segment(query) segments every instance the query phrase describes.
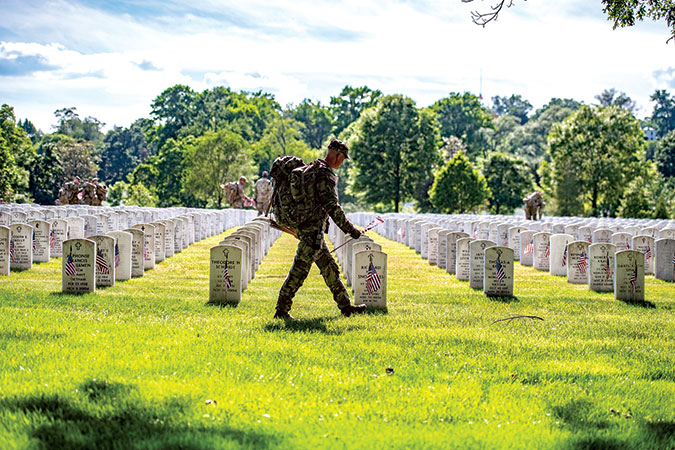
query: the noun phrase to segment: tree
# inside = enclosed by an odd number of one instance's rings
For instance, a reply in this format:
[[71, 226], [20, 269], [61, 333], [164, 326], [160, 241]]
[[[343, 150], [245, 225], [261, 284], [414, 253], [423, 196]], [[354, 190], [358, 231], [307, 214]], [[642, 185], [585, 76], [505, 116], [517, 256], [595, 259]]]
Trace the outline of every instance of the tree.
[[635, 101], [634, 101], [623, 92], [618, 92], [616, 89], [613, 88], [604, 90], [601, 94], [595, 96], [599, 103], [599, 106], [603, 107], [616, 106], [629, 111], [633, 114], [636, 114], [638, 107]]
[[225, 191], [219, 186], [231, 180], [236, 180], [242, 175], [248, 175], [252, 172], [246, 150], [247, 144], [242, 137], [230, 131], [223, 129], [216, 132], [208, 132], [193, 142], [188, 148], [186, 158], [185, 183], [196, 197], [205, 202], [213, 201], [219, 209], [222, 205]]
[[382, 97], [375, 107], [364, 112], [356, 125], [357, 130], [349, 143], [355, 171], [353, 189], [361, 194], [365, 201], [372, 204], [382, 203], [398, 212], [402, 201], [419, 195], [419, 186], [431, 178], [434, 169], [439, 160], [439, 139], [436, 120], [431, 112], [417, 109], [413, 100], [400, 95]]
[[62, 168], [62, 177], [61, 182], [69, 181], [77, 176], [81, 178], [91, 179], [96, 177], [98, 170], [98, 163], [100, 160], [98, 153], [92, 142], [86, 141], [82, 139], [74, 139], [70, 137], [56, 134], [50, 137], [58, 153]]
[[7, 165], [3, 176], [5, 180], [11, 180], [11, 186], [9, 190], [5, 190], [5, 195], [9, 195], [10, 191], [13, 193], [23, 193], [28, 189], [29, 179], [29, 172], [35, 156], [35, 151], [33, 146], [25, 131], [19, 126], [18, 126], [13, 107], [3, 104], [0, 108], [0, 136], [4, 141], [4, 145], [10, 156], [2, 158]]
[[3, 136], [0, 136], [0, 199], [6, 202], [10, 201], [13, 195], [13, 191], [12, 186], [14, 185], [17, 174], [17, 167], [8, 145]]
[[149, 155], [150, 151], [146, 143], [142, 130], [139, 125], [134, 124], [129, 128], [115, 127], [107, 133], [103, 143], [101, 155], [101, 163], [99, 173], [99, 177], [111, 185], [119, 181], [125, 180], [128, 175], [141, 163], [145, 161]]
[[163, 146], [168, 139], [177, 139], [179, 130], [190, 125], [196, 109], [197, 95], [189, 86], [179, 84], [166, 89], [157, 97], [153, 101], [151, 107], [151, 116], [160, 123], [160, 140], [159, 145]]
[[651, 123], [653, 123], [657, 129], [657, 133], [660, 138], [662, 138], [675, 129], [675, 99], [665, 90], [657, 90], [650, 96], [650, 100], [656, 103], [651, 118]]
[[311, 148], [303, 141], [300, 131], [302, 124], [291, 118], [290, 112], [286, 111], [285, 116], [276, 119], [266, 129], [262, 139], [254, 144], [252, 150], [252, 154], [257, 173], [262, 173], [262, 171], [269, 171], [275, 158], [282, 155], [292, 155], [300, 157], [303, 161], [308, 162], [313, 160], [319, 157], [319, 151]]
[[27, 136], [31, 141], [35, 145], [41, 140], [44, 135], [42, 131], [37, 129], [33, 123], [27, 119], [22, 120], [24, 121], [19, 121], [19, 126], [25, 131]]
[[463, 152], [458, 152], [437, 174], [430, 192], [431, 203], [441, 212], [447, 214], [462, 213], [474, 211], [485, 203], [490, 194], [485, 178], [471, 163]]
[[[649, 18], [656, 21], [664, 18], [670, 30], [670, 37], [668, 40], [675, 38], [675, 14], [671, 0], [602, 0], [603, 7], [603, 11], [607, 16], [609, 20], [614, 22], [613, 28], [631, 26], [635, 25], [636, 20], [639, 21]], [[472, 21], [478, 25], [483, 26], [496, 19], [505, 5], [510, 8], [515, 0], [495, 0], [495, 3], [488, 12], [472, 11]], [[475, 0], [461, 0], [465, 3], [473, 2]]]
[[[563, 122], [554, 125], [549, 136], [549, 152], [553, 165], [553, 184], [559, 207], [558, 215], [578, 215], [585, 212], [578, 206], [590, 202], [590, 215], [614, 216], [617, 212], [626, 184], [637, 174], [644, 159], [644, 135], [638, 122], [629, 111], [614, 106], [606, 108], [583, 106]], [[567, 209], [566, 205], [570, 197], [574, 197], [575, 206], [571, 209]]]
[[461, 139], [467, 147], [467, 156], [474, 158], [481, 154], [486, 157], [487, 149], [487, 141], [482, 129], [493, 127], [491, 112], [480, 103], [480, 98], [465, 91], [465, 94], [451, 93], [449, 97], [439, 100], [430, 107], [437, 115], [440, 126], [441, 137], [447, 138], [454, 136]]
[[74, 138], [75, 139], [80, 139], [92, 142], [96, 145], [101, 143], [104, 136], [101, 130], [105, 124], [93, 117], [88, 117], [83, 120], [80, 119], [75, 107], [58, 109], [54, 113], [57, 118], [58, 123], [56, 133]]
[[532, 187], [532, 177], [525, 161], [507, 154], [498, 152], [491, 154], [483, 164], [483, 174], [491, 193], [489, 198], [491, 210], [496, 214], [500, 214], [500, 210], [505, 207], [507, 214], [517, 207], [522, 205], [523, 199]]
[[61, 150], [59, 144], [60, 143], [58, 135], [47, 135], [41, 142], [37, 150], [35, 160], [30, 175], [30, 181], [29, 188], [32, 196], [37, 203], [48, 205], [54, 204], [58, 196], [58, 192], [64, 181], [63, 167], [61, 161]]
[[500, 116], [508, 114], [518, 118], [521, 124], [525, 124], [528, 120], [528, 116], [529, 112], [532, 108], [532, 104], [528, 101], [524, 99], [519, 95], [512, 95], [509, 97], [504, 97], [496, 96], [492, 97], [494, 113]]
[[331, 109], [333, 110], [334, 134], [338, 135], [352, 123], [358, 120], [363, 111], [375, 105], [378, 99], [382, 97], [382, 92], [379, 90], [373, 90], [366, 86], [354, 88], [348, 85], [344, 87], [339, 95], [331, 98], [330, 103]]
[[292, 112], [292, 117], [303, 125], [300, 131], [304, 141], [308, 145], [313, 148], [320, 149], [332, 130], [333, 126], [330, 109], [322, 106], [320, 102], [315, 103], [309, 99], [304, 99]]
[[664, 136], [658, 145], [655, 156], [655, 161], [659, 171], [664, 177], [671, 178], [675, 177], [675, 129]]

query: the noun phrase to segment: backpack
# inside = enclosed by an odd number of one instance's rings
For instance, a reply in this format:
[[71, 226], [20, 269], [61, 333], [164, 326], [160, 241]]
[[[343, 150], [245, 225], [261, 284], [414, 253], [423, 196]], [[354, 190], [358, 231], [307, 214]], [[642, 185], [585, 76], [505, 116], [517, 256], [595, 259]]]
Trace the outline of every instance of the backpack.
[[273, 180], [272, 211], [278, 224], [284, 226], [296, 227], [312, 218], [314, 203], [312, 179], [312, 164], [305, 165], [303, 161], [298, 157], [286, 155], [276, 158], [270, 171], [270, 176]]
[[229, 182], [224, 184], [225, 197], [227, 202], [232, 205], [235, 201], [237, 196], [237, 187], [235, 182]]

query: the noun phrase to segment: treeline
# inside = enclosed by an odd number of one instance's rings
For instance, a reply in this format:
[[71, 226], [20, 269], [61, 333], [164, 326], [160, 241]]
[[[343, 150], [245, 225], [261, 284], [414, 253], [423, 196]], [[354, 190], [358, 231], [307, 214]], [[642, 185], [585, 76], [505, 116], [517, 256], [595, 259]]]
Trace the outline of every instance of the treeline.
[[[626, 95], [611, 88], [596, 96], [597, 104], [585, 105], [572, 99], [554, 99], [536, 111], [522, 96], [493, 97], [490, 109], [473, 93], [453, 93], [425, 108], [419, 108], [411, 98], [362, 87], [347, 86], [326, 105], [310, 100], [282, 108], [270, 93], [237, 92], [222, 86], [196, 93], [189, 86], [177, 85], [166, 89], [152, 103], [150, 117], [139, 119], [128, 128], [116, 127], [103, 134], [104, 124], [92, 117], [81, 118], [74, 107], [57, 110], [55, 132], [44, 135], [27, 119], [17, 121], [11, 106], [3, 105], [0, 111], [0, 195], [6, 201], [54, 203], [60, 187], [75, 176], [100, 179], [109, 185], [109, 201], [114, 205], [222, 207], [225, 199], [220, 184], [245, 176], [254, 179], [270, 167], [275, 157], [289, 153], [308, 161], [321, 156], [327, 141], [336, 136], [350, 144], [353, 158], [340, 168], [338, 189], [346, 209], [374, 209], [380, 211], [400, 211], [412, 205], [416, 211], [509, 213], [520, 206], [525, 194], [535, 189], [544, 192], [549, 214], [639, 217], [673, 217], [675, 185], [675, 100], [668, 91], [657, 90], [651, 97], [654, 112], [643, 122], [635, 118], [636, 104]], [[647, 142], [643, 129], [652, 130], [657, 139]]]

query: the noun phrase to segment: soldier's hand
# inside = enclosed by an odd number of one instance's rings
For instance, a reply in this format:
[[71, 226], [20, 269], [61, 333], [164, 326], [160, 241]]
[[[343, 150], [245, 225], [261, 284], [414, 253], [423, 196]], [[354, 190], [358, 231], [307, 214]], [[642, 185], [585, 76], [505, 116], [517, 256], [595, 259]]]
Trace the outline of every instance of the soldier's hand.
[[353, 239], [358, 239], [362, 234], [362, 232], [356, 229], [353, 229], [355, 230], [351, 232], [350, 235]]

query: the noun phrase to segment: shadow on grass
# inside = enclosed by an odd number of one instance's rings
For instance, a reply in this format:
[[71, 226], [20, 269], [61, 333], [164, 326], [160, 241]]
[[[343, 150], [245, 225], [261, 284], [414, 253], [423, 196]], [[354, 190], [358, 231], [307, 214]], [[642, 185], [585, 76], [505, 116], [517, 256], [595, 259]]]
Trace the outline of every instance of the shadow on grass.
[[321, 317], [317, 318], [306, 319], [302, 318], [290, 321], [276, 319], [264, 326], [264, 330], [270, 332], [286, 331], [293, 332], [314, 332], [323, 333], [329, 335], [342, 335], [346, 331], [350, 331], [356, 328], [355, 326], [351, 326], [341, 327], [337, 329], [330, 329], [326, 324], [337, 319], [335, 317]]
[[205, 306], [212, 307], [217, 307], [221, 309], [229, 308], [233, 309], [238, 307], [239, 306], [239, 302], [235, 301], [231, 301], [215, 302], [210, 301], [205, 304]]
[[486, 297], [492, 301], [503, 303], [514, 303], [519, 302], [519, 298], [516, 296], [502, 296], [490, 295], [486, 295]]
[[644, 301], [636, 301], [622, 300], [626, 305], [639, 307], [651, 309], [655, 309], [657, 305], [652, 302], [643, 300]]
[[173, 399], [147, 404], [138, 396], [133, 386], [91, 380], [84, 383], [79, 390], [81, 398], [68, 398], [55, 395], [33, 395], [0, 399], [0, 411], [23, 414], [28, 422], [28, 432], [31, 438], [37, 440], [39, 448], [56, 449], [110, 449], [133, 448], [180, 449], [194, 450], [225, 447], [266, 448], [279, 446], [279, 438], [273, 435], [250, 430], [238, 429], [227, 424], [208, 426], [191, 423], [187, 420], [194, 415], [191, 407], [186, 400]]
[[364, 314], [369, 315], [377, 316], [378, 315], [387, 315], [388, 313], [388, 309], [385, 305], [385, 307], [368, 307], [365, 312]]

